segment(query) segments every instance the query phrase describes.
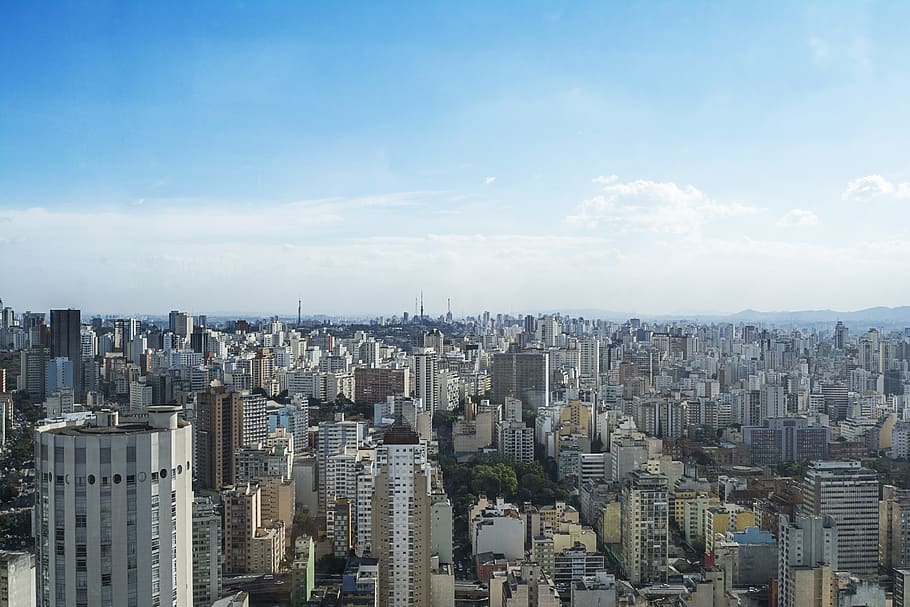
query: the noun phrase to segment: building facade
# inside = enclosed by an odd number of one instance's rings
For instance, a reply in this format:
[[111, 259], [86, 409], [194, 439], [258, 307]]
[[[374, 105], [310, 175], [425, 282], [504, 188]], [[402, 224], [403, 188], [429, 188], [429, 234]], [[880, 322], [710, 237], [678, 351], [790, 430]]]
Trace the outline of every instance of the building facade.
[[382, 443], [376, 450], [376, 468], [375, 489], [372, 502], [372, 555], [379, 559], [378, 607], [405, 607], [430, 605], [430, 553], [431, 543], [430, 498], [431, 480], [428, 467], [426, 444], [420, 442], [417, 434], [407, 426], [395, 425], [386, 432]]
[[879, 508], [879, 491], [878, 476], [876, 472], [862, 467], [858, 461], [815, 461], [807, 470], [803, 486], [803, 499], [802, 512], [807, 515], [822, 516], [831, 516], [837, 524], [838, 551], [837, 560], [841, 571], [847, 571], [858, 576], [871, 576], [876, 574], [878, 568]]
[[645, 585], [666, 582], [668, 571], [669, 496], [666, 476], [639, 471], [632, 471], [623, 490], [622, 517], [622, 544], [623, 566], [631, 583], [635, 585]]
[[178, 407], [162, 406], [149, 408], [149, 418], [120, 421], [116, 412], [100, 412], [94, 422], [54, 423], [39, 427], [36, 434], [36, 558], [38, 603], [43, 606], [122, 606], [189, 605], [192, 601], [192, 512], [193, 494], [190, 461], [192, 457], [192, 437], [190, 425], [178, 420]]

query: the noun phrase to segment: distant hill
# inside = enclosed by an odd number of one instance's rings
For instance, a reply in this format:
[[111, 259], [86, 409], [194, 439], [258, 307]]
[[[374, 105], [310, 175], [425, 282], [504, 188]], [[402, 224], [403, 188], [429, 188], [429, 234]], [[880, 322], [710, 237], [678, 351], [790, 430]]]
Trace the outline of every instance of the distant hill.
[[905, 324], [910, 327], [910, 306], [902, 306], [893, 308], [880, 306], [849, 312], [826, 310], [815, 310], [762, 312], [754, 310], [745, 310], [727, 317], [730, 321], [743, 322], [750, 321], [770, 323], [832, 323], [839, 320], [847, 324]]
[[858, 327], [862, 325], [896, 327], [910, 327], [910, 306], [890, 307], [878, 306], [850, 312], [830, 310], [771, 311], [767, 312], [750, 309], [731, 314], [693, 313], [642, 314], [592, 309], [546, 310], [541, 313], [560, 313], [588, 318], [603, 319], [621, 322], [636, 317], [646, 321], [669, 321], [684, 320], [709, 322], [753, 323], [775, 325], [799, 325], [803, 326], [833, 324], [839, 320], [848, 325]]

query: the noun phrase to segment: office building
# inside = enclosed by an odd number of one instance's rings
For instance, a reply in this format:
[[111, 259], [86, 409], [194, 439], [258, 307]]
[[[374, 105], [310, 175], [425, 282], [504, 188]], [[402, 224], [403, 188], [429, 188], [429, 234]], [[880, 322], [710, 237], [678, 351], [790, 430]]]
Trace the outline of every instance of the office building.
[[893, 574], [894, 585], [893, 588], [893, 599], [892, 603], [893, 607], [910, 607], [910, 570], [906, 569], [894, 569]]
[[792, 518], [783, 513], [779, 519], [778, 542], [778, 607], [831, 607], [834, 578], [834, 573], [838, 568], [838, 530], [834, 519], [829, 516], [809, 516], [799, 515]]
[[383, 402], [390, 396], [410, 396], [411, 392], [410, 385], [410, 368], [380, 368], [358, 367], [354, 369], [355, 387], [355, 401], [364, 404], [369, 404]]
[[878, 569], [879, 484], [876, 471], [862, 468], [859, 461], [817, 461], [811, 463], [807, 471], [803, 485], [803, 504], [800, 511], [804, 514], [818, 516], [832, 516], [837, 526], [838, 549], [837, 559], [840, 570], [861, 576], [874, 576]]
[[75, 394], [74, 377], [74, 370], [73, 363], [67, 358], [58, 357], [47, 360], [47, 367], [45, 377], [45, 394], [49, 395], [59, 391], [65, 388], [73, 389]]
[[751, 447], [752, 464], [757, 465], [772, 465], [783, 462], [822, 460], [828, 457], [828, 444], [831, 432], [827, 426], [813, 424], [806, 417], [779, 417], [764, 419], [762, 426], [746, 426], [742, 428], [743, 443]]
[[84, 397], [82, 386], [82, 352], [81, 329], [81, 314], [79, 310], [71, 309], [58, 309], [50, 311], [51, 325], [51, 358], [67, 358], [71, 361], [73, 370], [73, 384], [76, 400], [81, 403]]
[[47, 351], [44, 347], [32, 347], [34, 348], [23, 349], [20, 354], [20, 373], [18, 389], [27, 392], [31, 400], [42, 401], [46, 396]]
[[335, 558], [343, 559], [348, 557], [354, 542], [354, 525], [352, 504], [350, 500], [342, 498], [335, 501], [334, 508], [334, 515], [332, 519], [332, 531], [333, 551]]
[[190, 425], [178, 419], [179, 406], [150, 407], [148, 418], [119, 420], [116, 412], [99, 412], [94, 421], [58, 422], [39, 427], [36, 433], [36, 465], [37, 493], [35, 502], [37, 589], [38, 603], [43, 606], [122, 606], [189, 605], [192, 601], [192, 511], [193, 495], [190, 462], [192, 455], [192, 438]]
[[492, 401], [500, 405], [509, 396], [519, 399], [528, 406], [535, 409], [549, 405], [549, 353], [530, 349], [529, 351], [514, 353], [496, 353], [493, 357], [492, 384]]
[[413, 358], [414, 362], [412, 375], [414, 383], [413, 398], [418, 399], [423, 403], [423, 408], [432, 415], [440, 408], [438, 381], [438, 356], [435, 350], [428, 348], [422, 348], [417, 351]]

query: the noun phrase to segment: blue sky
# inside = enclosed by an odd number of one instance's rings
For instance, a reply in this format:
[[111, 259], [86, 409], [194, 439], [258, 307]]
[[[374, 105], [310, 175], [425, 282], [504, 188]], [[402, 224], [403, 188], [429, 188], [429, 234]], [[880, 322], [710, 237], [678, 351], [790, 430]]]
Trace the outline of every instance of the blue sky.
[[0, 7], [0, 253], [2, 298], [19, 309], [70, 305], [94, 311], [156, 312], [174, 309], [291, 313], [299, 296], [311, 313], [392, 313], [412, 308], [415, 293], [423, 288], [429, 311], [440, 314], [450, 296], [456, 313], [596, 308], [644, 313], [730, 312], [748, 307], [767, 310], [902, 305], [910, 299], [905, 260], [910, 252], [910, 157], [908, 4], [895, 2], [743, 3], [193, 3], [72, 3]]

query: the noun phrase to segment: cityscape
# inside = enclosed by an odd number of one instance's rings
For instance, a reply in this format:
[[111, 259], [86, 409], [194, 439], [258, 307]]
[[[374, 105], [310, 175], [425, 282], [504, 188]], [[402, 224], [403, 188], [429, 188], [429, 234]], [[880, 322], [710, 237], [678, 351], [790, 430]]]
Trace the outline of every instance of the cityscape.
[[18, 312], [4, 302], [0, 327], [0, 397], [3, 452], [1, 599], [8, 605], [431, 605], [559, 606], [563, 605], [860, 606], [904, 605], [903, 586], [910, 576], [910, 327], [888, 331], [822, 322], [808, 329], [779, 329], [755, 324], [594, 320], [558, 314], [512, 316], [487, 312], [464, 318], [427, 315], [418, 302], [417, 313], [341, 324], [301, 315], [294, 319], [220, 319], [173, 310], [165, 317], [84, 316], [76, 308]]
[[910, 2], [786, 0], [771, 3], [574, 1], [126, 2], [0, 3], [0, 607], [910, 607], [910, 120]]

